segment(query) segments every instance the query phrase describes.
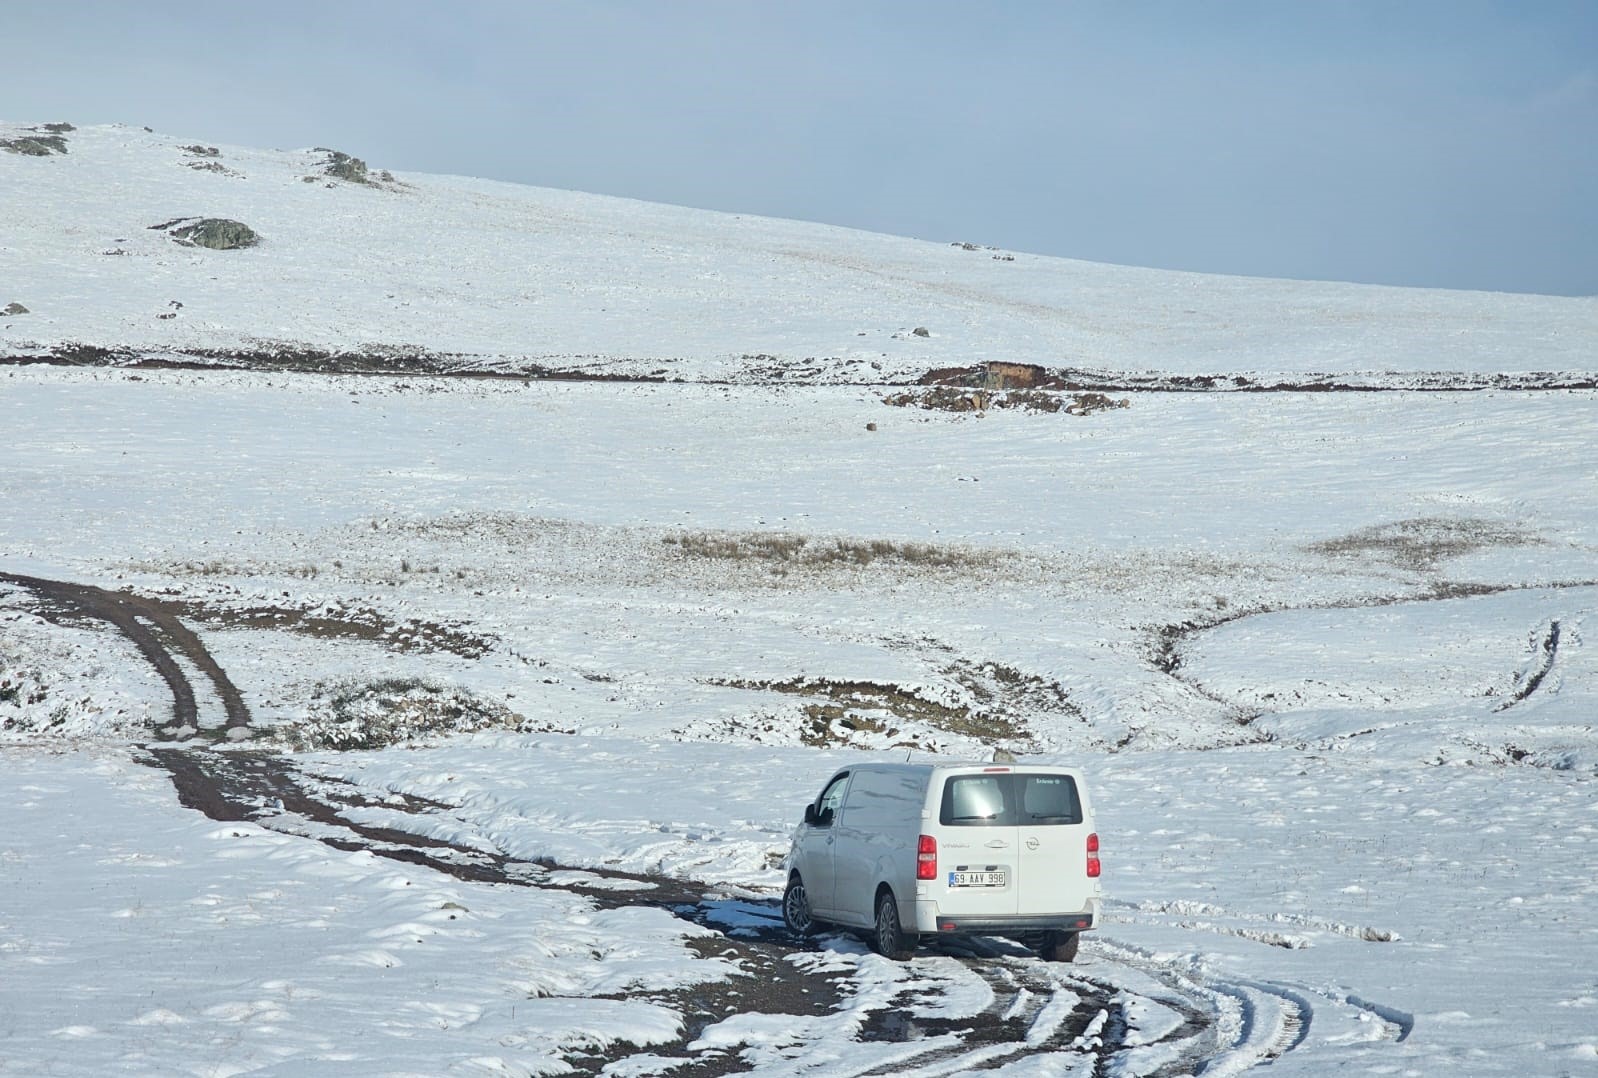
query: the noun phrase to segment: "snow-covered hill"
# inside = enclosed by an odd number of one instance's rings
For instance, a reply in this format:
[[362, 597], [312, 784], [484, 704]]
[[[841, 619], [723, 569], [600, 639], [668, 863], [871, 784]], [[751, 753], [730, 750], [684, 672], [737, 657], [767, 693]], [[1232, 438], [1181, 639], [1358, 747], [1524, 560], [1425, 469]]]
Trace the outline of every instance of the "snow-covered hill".
[[[0, 310], [17, 303], [28, 313], [0, 317], [0, 355], [135, 356], [355, 352], [394, 366], [509, 367], [691, 379], [878, 382], [912, 380], [930, 369], [1004, 361], [1109, 374], [1238, 375], [1298, 383], [1327, 375], [1406, 384], [1405, 375], [1555, 374], [1581, 383], [1598, 371], [1598, 299], [1451, 292], [1214, 276], [1112, 266], [989, 249], [972, 236], [934, 242], [449, 176], [361, 174], [342, 153], [215, 146], [134, 127], [0, 124], [0, 235]], [[221, 251], [185, 245], [171, 231], [204, 217], [241, 221], [261, 237], [253, 248]]]
[[[1598, 301], [1249, 280], [1122, 268], [454, 178], [385, 174], [334, 152], [217, 148], [137, 129], [9, 126], [0, 149], [0, 311], [0, 385], [0, 1074], [261, 1073], [928, 1075], [1267, 1073], [1592, 1074], [1598, 1066], [1598, 657], [1598, 390], [1504, 391], [1598, 381]], [[838, 933], [797, 949], [775, 926], [789, 829], [829, 773], [859, 758], [978, 757], [995, 748], [1082, 768], [1095, 793], [1110, 915], [1071, 967], [941, 945], [896, 965]], [[881, 384], [990, 360], [1089, 370], [1127, 387], [1125, 408], [949, 414], [897, 407]], [[1475, 393], [1171, 393], [1137, 387], [1251, 388], [1270, 383], [1493, 388]], [[822, 385], [714, 385], [420, 377], [476, 369]], [[562, 888], [618, 871], [642, 875], [637, 903]], [[194, 241], [247, 234], [206, 219], [240, 221], [260, 242], [224, 251]], [[229, 781], [294, 771], [302, 787]]]

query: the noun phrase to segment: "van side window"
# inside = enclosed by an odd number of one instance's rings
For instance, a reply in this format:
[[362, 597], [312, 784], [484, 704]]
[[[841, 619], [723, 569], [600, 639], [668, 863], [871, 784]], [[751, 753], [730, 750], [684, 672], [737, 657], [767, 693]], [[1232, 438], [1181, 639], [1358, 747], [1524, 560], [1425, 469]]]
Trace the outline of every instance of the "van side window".
[[831, 825], [835, 818], [843, 796], [848, 777], [848, 772], [835, 777], [818, 798], [816, 806], [817, 821], [816, 826], [826, 827]]

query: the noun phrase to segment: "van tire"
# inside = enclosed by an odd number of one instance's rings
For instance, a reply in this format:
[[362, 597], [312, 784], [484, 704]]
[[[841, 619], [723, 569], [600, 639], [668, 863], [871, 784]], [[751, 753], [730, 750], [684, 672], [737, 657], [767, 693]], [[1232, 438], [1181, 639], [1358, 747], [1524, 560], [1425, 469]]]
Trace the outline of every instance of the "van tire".
[[782, 911], [784, 924], [793, 935], [800, 938], [808, 938], [815, 934], [816, 926], [803, 880], [796, 872], [790, 875], [782, 902]]
[[1080, 932], [1051, 931], [1045, 934], [1042, 944], [1038, 949], [1039, 956], [1048, 961], [1070, 963], [1077, 957], [1080, 941]]
[[879, 954], [894, 961], [906, 961], [912, 956], [917, 942], [917, 936], [905, 934], [893, 894], [885, 889], [878, 897], [876, 905], [875, 927], [872, 936], [872, 946]]

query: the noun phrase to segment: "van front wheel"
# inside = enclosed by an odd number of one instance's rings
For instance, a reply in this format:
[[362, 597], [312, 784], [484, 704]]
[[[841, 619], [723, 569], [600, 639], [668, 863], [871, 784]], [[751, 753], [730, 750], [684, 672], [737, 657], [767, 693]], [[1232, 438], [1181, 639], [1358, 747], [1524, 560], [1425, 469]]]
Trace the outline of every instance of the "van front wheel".
[[782, 911], [784, 923], [790, 932], [801, 938], [807, 938], [813, 934], [816, 928], [806, 890], [801, 877], [795, 873], [790, 876], [782, 901]]
[[905, 961], [911, 957], [917, 941], [916, 937], [905, 933], [899, 915], [896, 902], [891, 892], [885, 891], [877, 899], [875, 926], [873, 934], [874, 950], [893, 961]]

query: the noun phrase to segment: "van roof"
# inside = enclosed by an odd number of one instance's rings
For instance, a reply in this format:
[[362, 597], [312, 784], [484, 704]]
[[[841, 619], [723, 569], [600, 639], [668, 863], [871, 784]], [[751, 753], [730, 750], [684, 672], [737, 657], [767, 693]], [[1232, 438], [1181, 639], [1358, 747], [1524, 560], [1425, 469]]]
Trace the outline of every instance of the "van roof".
[[997, 773], [1008, 772], [1047, 773], [1068, 774], [1074, 777], [1081, 777], [1081, 772], [1076, 768], [1064, 765], [1024, 763], [1020, 761], [1005, 763], [994, 763], [990, 761], [943, 763], [902, 763], [865, 761], [860, 763], [837, 768], [834, 773], [849, 771], [868, 770], [886, 773], [921, 774]]

